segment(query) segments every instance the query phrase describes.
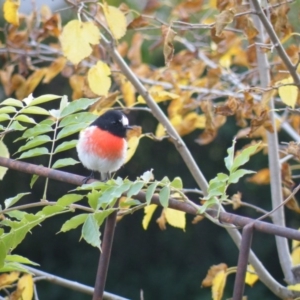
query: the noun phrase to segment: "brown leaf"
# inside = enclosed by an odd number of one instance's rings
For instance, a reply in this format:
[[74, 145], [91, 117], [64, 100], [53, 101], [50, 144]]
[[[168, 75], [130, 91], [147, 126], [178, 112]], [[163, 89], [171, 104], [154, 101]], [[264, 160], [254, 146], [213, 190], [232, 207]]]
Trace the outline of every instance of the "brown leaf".
[[164, 53], [165, 65], [168, 67], [173, 58], [174, 53], [174, 49], [173, 42], [176, 35], [177, 34], [170, 26], [162, 25], [161, 28], [163, 38], [164, 42], [163, 53]]
[[127, 56], [131, 63], [131, 66], [136, 68], [137, 67], [141, 65], [142, 61], [141, 52], [141, 48], [143, 41], [143, 37], [141, 33], [135, 33], [132, 39], [131, 46], [129, 50], [128, 49], [128, 54]]
[[229, 97], [228, 99], [223, 105], [219, 105], [214, 108], [214, 110], [215, 114], [219, 114], [225, 116], [230, 116], [235, 114], [238, 109], [240, 105], [240, 101], [237, 99], [233, 97]]
[[183, 21], [188, 21], [191, 14], [201, 11], [203, 4], [203, 0], [186, 0], [177, 5], [173, 10], [172, 15], [178, 16], [179, 19]]
[[144, 15], [145, 14], [149, 14], [155, 11], [157, 11], [158, 8], [161, 7], [162, 4], [161, 1], [155, 0], [147, 0], [146, 5], [143, 10]]
[[241, 200], [242, 194], [239, 192], [235, 194], [231, 197], [233, 208], [234, 210], [238, 209], [241, 205]]
[[14, 65], [8, 65], [2, 70], [0, 70], [0, 78], [2, 85], [4, 89], [5, 94], [8, 96], [13, 92], [12, 88], [12, 84], [11, 80], [12, 74], [14, 70]]
[[[292, 196], [290, 200], [285, 204], [286, 207], [298, 213], [300, 213], [300, 208], [298, 203], [294, 196]], [[289, 188], [285, 187], [284, 186], [282, 190], [284, 199], [287, 199], [292, 193], [292, 192]]]
[[83, 94], [83, 89], [84, 85], [85, 77], [80, 75], [74, 74], [69, 79], [69, 83], [73, 91], [72, 94], [72, 99], [75, 100], [81, 98], [82, 98]]
[[65, 57], [61, 56], [62, 57], [59, 57], [51, 63], [47, 70], [46, 74], [43, 80], [43, 83], [48, 83], [63, 70], [67, 62], [67, 60]]
[[162, 212], [160, 216], [156, 221], [156, 222], [161, 230], [166, 230], [166, 225], [167, 221], [164, 213], [164, 210], [162, 210]]
[[261, 112], [260, 116], [251, 120], [251, 131], [249, 134], [250, 137], [260, 126], [262, 126], [267, 130], [272, 133], [274, 132], [274, 129], [271, 123], [268, 111], [266, 109]]
[[136, 29], [145, 27], [149, 25], [149, 19], [144, 18], [142, 15], [140, 15], [132, 21], [127, 25], [127, 29]]
[[220, 13], [222, 14], [217, 15], [215, 25], [216, 31], [215, 35], [220, 37], [225, 27], [233, 21], [235, 12], [234, 11], [231, 7], [231, 9], [225, 10]]
[[120, 91], [116, 91], [112, 93], [107, 94], [109, 95], [100, 97], [100, 99], [90, 107], [89, 111], [92, 112], [96, 113], [94, 114], [105, 113], [103, 112], [114, 105], [118, 99], [120, 95]]
[[292, 174], [289, 163], [288, 165], [286, 162], [281, 165], [281, 176], [284, 187], [285, 186], [289, 188], [292, 188], [295, 184], [293, 180], [292, 179]]
[[196, 224], [203, 220], [204, 219], [206, 218], [202, 215], [197, 215], [193, 218], [192, 223], [192, 224]]
[[142, 134], [142, 127], [138, 126], [132, 126], [132, 129], [128, 130], [126, 137], [128, 139], [130, 139], [132, 137], [140, 137]]
[[202, 282], [201, 286], [204, 287], [208, 287], [212, 286], [213, 280], [217, 274], [221, 271], [226, 271], [227, 269], [227, 265], [224, 263], [220, 263], [219, 265], [215, 265], [211, 266], [207, 273], [206, 277], [205, 278]]
[[45, 75], [47, 71], [47, 69], [45, 68], [40, 68], [42, 69], [37, 69], [27, 78], [26, 83], [26, 89], [25, 94], [23, 98], [27, 97], [30, 93], [32, 93], [39, 84]]
[[267, 168], [265, 168], [258, 171], [258, 172], [250, 177], [247, 178], [247, 181], [256, 184], [261, 184], [259, 185], [265, 184], [269, 184], [270, 182], [270, 170]]
[[14, 74], [12, 77], [12, 92], [15, 91], [16, 97], [17, 99], [21, 100], [26, 96], [24, 96], [26, 92], [26, 80], [23, 76], [18, 74]]
[[289, 142], [288, 146], [286, 150], [286, 151], [288, 154], [292, 154], [293, 156], [299, 160], [300, 160], [300, 147], [299, 143], [297, 143], [293, 141]]
[[212, 41], [216, 43], [217, 44], [218, 44], [225, 39], [225, 37], [224, 33], [221, 33], [218, 37], [216, 34], [216, 28], [214, 27], [212, 27], [210, 33], [211, 33], [211, 37]]

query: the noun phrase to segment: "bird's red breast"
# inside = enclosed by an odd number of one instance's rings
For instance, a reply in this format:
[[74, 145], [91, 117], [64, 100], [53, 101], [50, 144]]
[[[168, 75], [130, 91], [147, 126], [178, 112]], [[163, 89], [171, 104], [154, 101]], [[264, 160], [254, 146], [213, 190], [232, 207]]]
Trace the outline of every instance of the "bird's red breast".
[[126, 143], [125, 139], [114, 135], [107, 131], [101, 129], [95, 126], [92, 126], [86, 130], [83, 134], [86, 142], [84, 146], [87, 152], [91, 152], [96, 155], [107, 159], [112, 160], [117, 159], [123, 156], [124, 150]]

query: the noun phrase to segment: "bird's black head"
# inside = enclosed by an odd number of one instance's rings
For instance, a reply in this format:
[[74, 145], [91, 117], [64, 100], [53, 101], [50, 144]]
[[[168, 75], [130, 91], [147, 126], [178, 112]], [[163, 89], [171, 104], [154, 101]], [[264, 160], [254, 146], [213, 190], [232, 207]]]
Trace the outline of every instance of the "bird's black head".
[[115, 110], [109, 110], [95, 120], [91, 125], [92, 126], [96, 126], [103, 130], [109, 131], [111, 133], [116, 136], [121, 137], [126, 137], [126, 131], [131, 128], [129, 125], [128, 119], [127, 118], [124, 114], [119, 111]]

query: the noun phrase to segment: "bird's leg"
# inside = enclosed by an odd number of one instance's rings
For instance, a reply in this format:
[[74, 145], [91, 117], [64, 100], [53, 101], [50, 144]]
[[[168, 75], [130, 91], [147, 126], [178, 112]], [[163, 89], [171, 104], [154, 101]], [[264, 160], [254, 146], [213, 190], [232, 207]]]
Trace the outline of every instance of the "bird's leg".
[[89, 181], [89, 180], [94, 178], [94, 171], [92, 171], [90, 175], [83, 179], [82, 183], [85, 184]]
[[105, 173], [102, 173], [101, 171], [100, 175], [101, 181], [105, 182], [106, 181], [110, 179], [111, 178], [111, 174], [109, 172]]

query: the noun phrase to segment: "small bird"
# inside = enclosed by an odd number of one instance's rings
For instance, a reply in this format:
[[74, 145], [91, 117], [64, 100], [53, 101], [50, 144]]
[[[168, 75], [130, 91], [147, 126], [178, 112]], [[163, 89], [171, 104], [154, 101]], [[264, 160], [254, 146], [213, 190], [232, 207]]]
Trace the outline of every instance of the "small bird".
[[80, 133], [79, 139], [76, 147], [79, 158], [84, 167], [92, 171], [91, 175], [84, 179], [84, 183], [94, 176], [94, 171], [98, 171], [100, 174], [101, 180], [104, 181], [110, 178], [111, 173], [117, 171], [124, 163], [126, 155], [127, 145], [126, 139], [125, 139], [127, 130], [132, 129], [132, 128], [129, 124], [128, 118], [122, 113], [116, 110], [109, 110], [99, 117]]

